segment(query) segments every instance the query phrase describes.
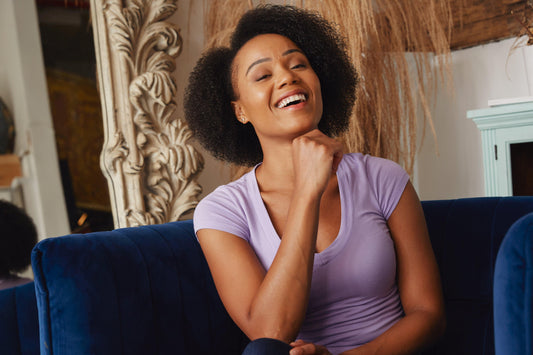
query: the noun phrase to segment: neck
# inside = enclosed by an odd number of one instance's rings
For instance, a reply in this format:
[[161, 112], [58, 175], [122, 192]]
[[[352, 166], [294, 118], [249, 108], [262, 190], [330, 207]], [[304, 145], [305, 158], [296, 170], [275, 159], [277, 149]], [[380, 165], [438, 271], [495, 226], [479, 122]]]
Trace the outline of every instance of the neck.
[[286, 190], [292, 191], [294, 183], [294, 170], [292, 156], [292, 142], [280, 142], [277, 144], [271, 144], [263, 148], [263, 162], [256, 171], [256, 174], [259, 185], [261, 191], [265, 191], [274, 189], [279, 191]]

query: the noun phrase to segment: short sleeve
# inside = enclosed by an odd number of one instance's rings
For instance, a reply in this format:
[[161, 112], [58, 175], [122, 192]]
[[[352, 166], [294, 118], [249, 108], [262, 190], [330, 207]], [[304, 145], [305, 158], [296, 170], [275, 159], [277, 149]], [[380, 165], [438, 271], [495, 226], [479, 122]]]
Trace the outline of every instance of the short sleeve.
[[396, 207], [409, 180], [409, 176], [403, 168], [395, 162], [382, 158], [367, 156], [366, 164], [368, 179], [373, 189], [381, 211], [387, 221]]
[[200, 201], [195, 210], [193, 218], [195, 233], [202, 229], [214, 229], [233, 234], [247, 240], [249, 239], [249, 229], [247, 225], [245, 216], [242, 207], [238, 204], [238, 199], [227, 190], [225, 186], [221, 186], [213, 192]]

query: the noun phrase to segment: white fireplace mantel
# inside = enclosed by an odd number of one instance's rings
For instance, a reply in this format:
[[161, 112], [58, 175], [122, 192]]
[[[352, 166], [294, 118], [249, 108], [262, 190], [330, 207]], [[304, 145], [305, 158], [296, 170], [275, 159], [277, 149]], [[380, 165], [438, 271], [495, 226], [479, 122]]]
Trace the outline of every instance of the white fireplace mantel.
[[473, 120], [481, 132], [485, 183], [485, 192], [486, 196], [510, 196], [513, 194], [511, 161], [510, 150], [511, 144], [524, 143], [533, 141], [533, 102], [522, 102], [518, 103], [502, 104], [484, 109], [472, 110], [467, 112], [467, 117]]

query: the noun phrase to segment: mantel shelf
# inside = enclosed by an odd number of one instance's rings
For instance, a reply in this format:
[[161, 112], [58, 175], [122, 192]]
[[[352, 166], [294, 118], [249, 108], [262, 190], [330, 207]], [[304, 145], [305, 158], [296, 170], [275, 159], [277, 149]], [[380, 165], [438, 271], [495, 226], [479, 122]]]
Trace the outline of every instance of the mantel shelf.
[[500, 128], [521, 126], [525, 126], [533, 124], [533, 102], [528, 102], [526, 103], [521, 103], [495, 106], [483, 109], [473, 110], [467, 112], [467, 117], [473, 120], [480, 130], [495, 128]]

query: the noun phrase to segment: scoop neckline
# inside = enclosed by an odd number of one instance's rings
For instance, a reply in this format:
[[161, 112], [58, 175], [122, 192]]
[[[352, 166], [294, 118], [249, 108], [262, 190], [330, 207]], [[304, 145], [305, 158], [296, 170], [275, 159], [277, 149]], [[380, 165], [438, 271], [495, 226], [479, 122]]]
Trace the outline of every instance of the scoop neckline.
[[[341, 223], [336, 237], [328, 247], [319, 253], [314, 253], [314, 268], [326, 264], [333, 258], [343, 249], [347, 239], [347, 233], [344, 233], [347, 215], [347, 199], [346, 192], [345, 159], [342, 159], [336, 172], [338, 183], [341, 207]], [[252, 198], [260, 203], [255, 204], [258, 208], [259, 220], [267, 238], [271, 245], [277, 250], [281, 242], [281, 239], [274, 227], [263, 200], [259, 188], [256, 173], [256, 169], [263, 163], [258, 163], [249, 174], [249, 179], [253, 194]]]

